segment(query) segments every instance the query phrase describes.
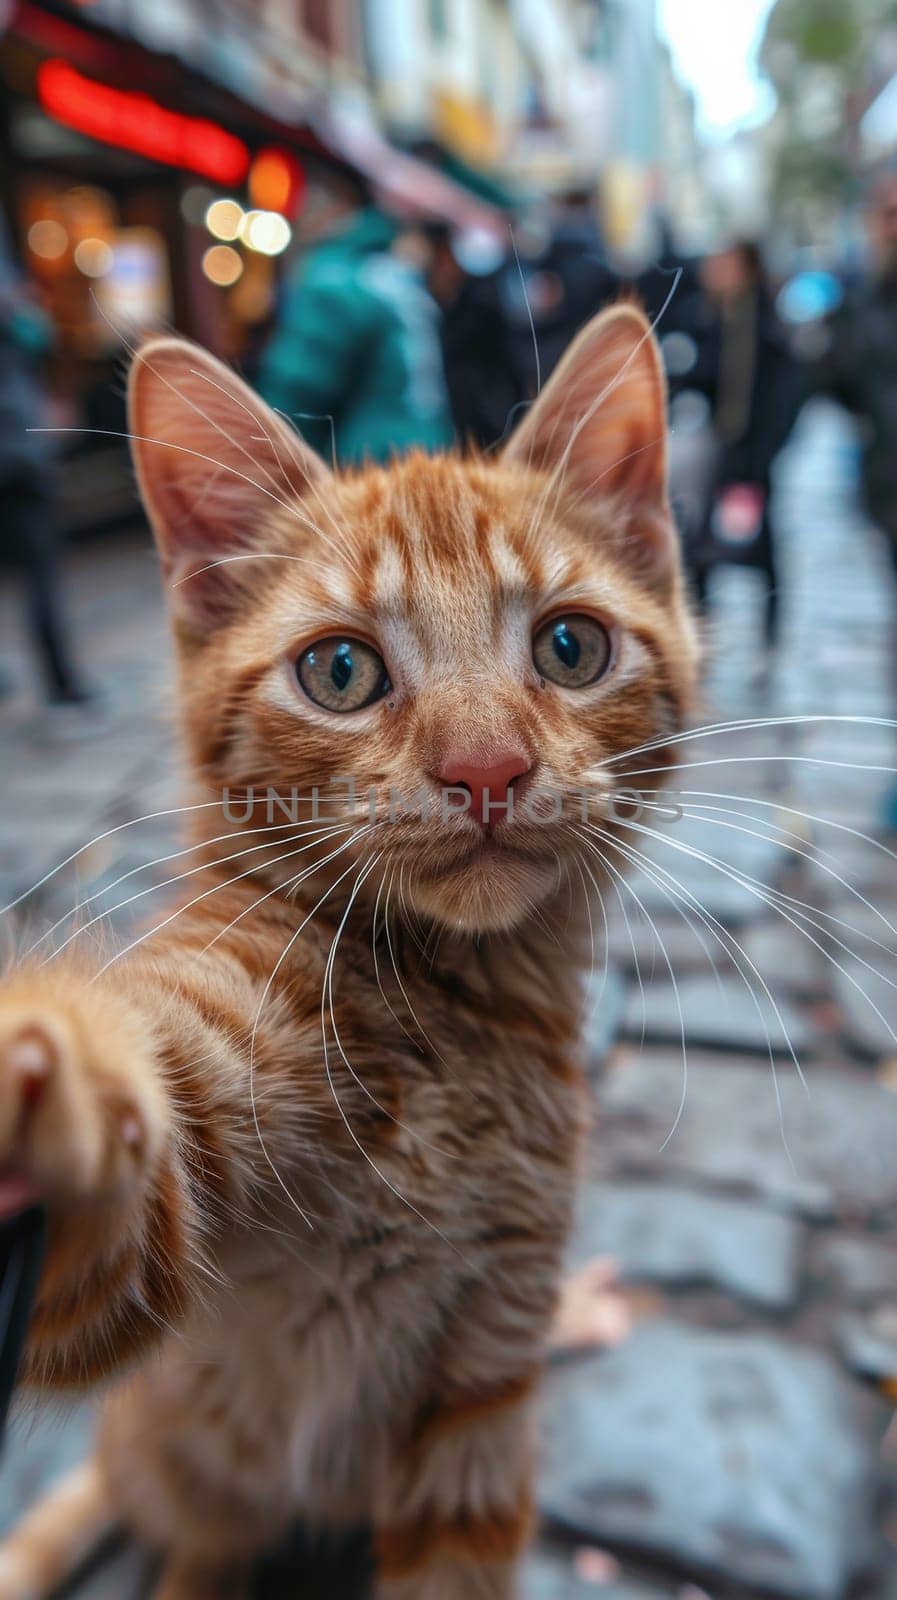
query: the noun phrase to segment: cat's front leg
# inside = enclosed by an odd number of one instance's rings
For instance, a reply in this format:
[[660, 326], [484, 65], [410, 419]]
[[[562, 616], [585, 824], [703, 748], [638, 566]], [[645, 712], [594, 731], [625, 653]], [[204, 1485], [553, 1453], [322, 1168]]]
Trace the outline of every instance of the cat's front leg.
[[483, 1230], [466, 1252], [474, 1273], [457, 1300], [432, 1353], [428, 1385], [407, 1436], [395, 1442], [390, 1472], [383, 1474], [375, 1504], [375, 1543], [379, 1574], [378, 1600], [516, 1600], [520, 1564], [534, 1527], [535, 1400], [558, 1300], [562, 1256], [570, 1221], [578, 1099], [572, 1099], [570, 1114], [558, 1133], [551, 1179], [526, 1193], [513, 1183], [504, 1202], [498, 1192]]
[[395, 1471], [379, 1513], [375, 1540], [379, 1575], [378, 1600], [514, 1600], [519, 1564], [532, 1530], [532, 1374], [489, 1389], [435, 1399], [426, 1410]]
[[0, 985], [0, 1217], [11, 1216], [30, 1203], [43, 1203], [48, 1214], [48, 1251], [33, 1315], [26, 1362], [26, 1375], [45, 1384], [91, 1381], [128, 1358], [177, 1315], [184, 1292], [179, 1265], [184, 1256], [187, 1203], [176, 1165], [170, 1103], [157, 1067], [150, 1028], [139, 1012], [109, 987], [92, 987], [84, 976], [51, 968], [16, 971]]

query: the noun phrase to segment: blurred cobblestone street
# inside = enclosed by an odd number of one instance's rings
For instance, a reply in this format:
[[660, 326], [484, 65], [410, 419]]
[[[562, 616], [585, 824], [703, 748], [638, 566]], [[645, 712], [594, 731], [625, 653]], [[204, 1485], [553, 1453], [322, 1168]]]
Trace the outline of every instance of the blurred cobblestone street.
[[[852, 507], [849, 439], [838, 415], [823, 406], [806, 411], [779, 474], [784, 637], [771, 669], [758, 652], [760, 597], [753, 573], [733, 568], [719, 575], [705, 721], [817, 718], [713, 733], [693, 740], [678, 780], [683, 817], [655, 836], [649, 813], [632, 826], [633, 876], [611, 907], [609, 963], [599, 954], [593, 1022], [596, 1123], [572, 1260], [616, 1256], [635, 1312], [635, 1332], [616, 1350], [558, 1361], [547, 1380], [542, 1539], [528, 1575], [527, 1600], [734, 1600], [767, 1593], [809, 1600], [897, 1600], [897, 1435], [886, 1435], [897, 1389], [897, 861], [876, 839], [897, 753], [894, 729], [823, 719], [892, 717], [894, 591], [890, 560]], [[14, 684], [0, 708], [3, 777], [0, 902], [16, 898], [94, 835], [98, 841], [27, 899], [16, 924], [17, 948], [87, 897], [177, 847], [175, 819], [161, 815], [122, 830], [121, 823], [176, 806], [180, 797], [170, 718], [169, 652], [154, 555], [139, 532], [76, 550], [71, 565], [75, 626], [102, 702], [82, 712], [37, 710], [29, 687], [12, 584], [0, 590], [0, 673]], [[56, 1469], [82, 1449], [89, 1409], [63, 1419], [25, 1411], [12, 1431], [0, 1478], [0, 1513], [4, 1526]], [[119, 1551], [75, 1591], [86, 1600], [136, 1600], [147, 1580], [142, 1557]], [[264, 1595], [345, 1596], [359, 1592], [333, 1569], [304, 1566], [267, 1579]], [[162, 864], [112, 890], [113, 905], [179, 870]], [[121, 932], [157, 913], [158, 899], [123, 904], [113, 923]]]

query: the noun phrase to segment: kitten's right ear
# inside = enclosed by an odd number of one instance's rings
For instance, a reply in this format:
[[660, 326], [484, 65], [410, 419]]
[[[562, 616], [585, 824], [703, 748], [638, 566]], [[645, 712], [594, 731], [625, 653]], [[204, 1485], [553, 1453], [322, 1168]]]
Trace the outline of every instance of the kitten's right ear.
[[251, 561], [229, 563], [221, 558], [248, 555], [264, 545], [265, 530], [280, 507], [295, 513], [297, 498], [325, 486], [331, 475], [325, 465], [292, 428], [227, 367], [199, 347], [176, 337], [151, 338], [137, 353], [128, 378], [128, 410], [132, 452], [143, 503], [155, 534], [176, 610], [187, 614], [188, 620], [207, 627], [227, 615], [242, 566], [251, 567]]
[[598, 314], [575, 338], [544, 388], [511, 438], [503, 459], [535, 466], [550, 474], [559, 491], [570, 490], [582, 509], [614, 501], [617, 544], [620, 554], [635, 573], [649, 583], [665, 588], [678, 570], [678, 541], [667, 495], [667, 444], [666, 385], [662, 360], [649, 322], [637, 306], [621, 303]]

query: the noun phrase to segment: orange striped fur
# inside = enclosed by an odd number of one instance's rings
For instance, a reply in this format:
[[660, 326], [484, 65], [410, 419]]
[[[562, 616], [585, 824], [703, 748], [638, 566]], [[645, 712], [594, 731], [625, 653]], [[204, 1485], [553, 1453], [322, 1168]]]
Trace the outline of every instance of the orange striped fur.
[[[601, 863], [590, 851], [572, 791], [613, 789], [609, 759], [680, 727], [694, 686], [695, 651], [664, 488], [664, 390], [653, 340], [639, 312], [620, 307], [589, 325], [500, 458], [419, 457], [335, 477], [235, 377], [203, 353], [170, 338], [152, 341], [135, 360], [130, 395], [137, 467], [170, 598], [178, 672], [194, 853], [177, 861], [180, 901], [151, 917], [144, 936], [114, 957], [80, 933], [58, 959], [10, 971], [0, 988], [0, 1206], [11, 1182], [46, 1201], [52, 1233], [26, 1360], [27, 1381], [45, 1389], [119, 1377], [105, 1404], [95, 1468], [0, 1553], [0, 1600], [35, 1600], [81, 1545], [71, 1515], [86, 1491], [169, 1558], [161, 1592], [169, 1600], [223, 1594], [296, 1516], [329, 1527], [365, 1518], [375, 1526], [383, 1600], [507, 1600], [530, 1519], [532, 1394], [556, 1301], [585, 1109], [578, 1032]], [[485, 832], [469, 815], [388, 816], [390, 793], [440, 795], [442, 769], [510, 748], [530, 767], [537, 806]], [[347, 716], [312, 703], [297, 681], [296, 661], [310, 643], [343, 634], [382, 653], [392, 686], [383, 697]], [[613, 640], [607, 675], [579, 691], [549, 681], [533, 662], [533, 630], [559, 614], [585, 614]], [[265, 817], [264, 788], [301, 795], [295, 819]], [[225, 818], [220, 796], [252, 790], [241, 819]], [[352, 771], [364, 796], [353, 805], [333, 779]], [[559, 813], [539, 811], [542, 786], [561, 795]], [[312, 786], [328, 796], [315, 820]]]
[[513, 1562], [530, 1537], [534, 1522], [532, 1501], [526, 1497], [515, 1511], [494, 1512], [478, 1517], [465, 1510], [449, 1521], [429, 1521], [419, 1517], [407, 1525], [378, 1529], [375, 1546], [380, 1573], [389, 1580], [401, 1580], [413, 1577], [428, 1569], [438, 1557], [460, 1558], [475, 1566], [501, 1565]]

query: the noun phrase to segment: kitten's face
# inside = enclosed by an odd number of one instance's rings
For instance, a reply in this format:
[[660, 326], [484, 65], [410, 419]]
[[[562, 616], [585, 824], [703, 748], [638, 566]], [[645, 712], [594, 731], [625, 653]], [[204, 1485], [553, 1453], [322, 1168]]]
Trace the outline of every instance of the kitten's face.
[[[587, 493], [569, 451], [558, 470], [551, 451], [562, 453], [583, 409], [580, 368], [559, 372], [508, 453], [497, 463], [414, 456], [390, 468], [335, 479], [267, 413], [217, 367], [211, 390], [208, 357], [177, 409], [187, 370], [199, 356], [171, 342], [148, 348], [133, 391], [134, 432], [151, 439], [185, 440], [203, 408], [202, 442], [138, 455], [142, 484], [173, 584], [186, 722], [194, 754], [217, 787], [320, 794], [321, 818], [336, 825], [358, 818], [357, 837], [336, 835], [320, 847], [344, 846], [331, 871], [370, 862], [369, 888], [385, 885], [425, 919], [474, 933], [512, 927], [578, 875], [583, 849], [584, 794], [611, 791], [621, 780], [604, 767], [609, 758], [678, 727], [694, 681], [694, 649], [663, 492], [662, 432], [654, 351], [635, 312], [610, 313], [629, 338], [625, 352], [605, 335], [588, 355], [590, 398], [599, 395], [603, 368], [636, 352], [638, 386], [625, 411], [602, 418], [602, 450], [589, 446]], [[651, 441], [639, 448], [636, 425], [643, 411]], [[352, 812], [344, 779], [352, 777], [358, 797]], [[199, 455], [230, 463], [216, 473]], [[160, 355], [172, 365], [160, 384]], [[261, 419], [248, 429], [246, 406]]]

